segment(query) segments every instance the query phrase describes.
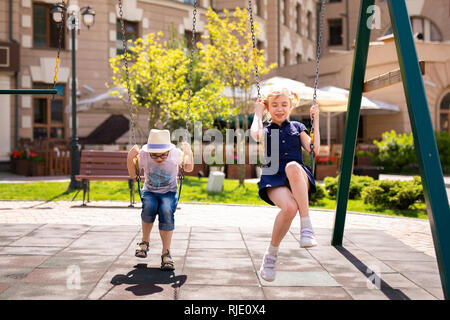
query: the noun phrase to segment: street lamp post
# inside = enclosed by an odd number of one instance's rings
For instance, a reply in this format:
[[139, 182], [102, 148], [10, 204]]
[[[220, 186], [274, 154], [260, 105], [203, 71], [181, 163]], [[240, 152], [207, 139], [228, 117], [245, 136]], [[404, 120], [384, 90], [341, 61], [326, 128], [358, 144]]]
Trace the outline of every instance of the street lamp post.
[[77, 116], [76, 87], [77, 89], [76, 80], [76, 30], [80, 31], [79, 18], [79, 14], [83, 15], [83, 22], [89, 29], [94, 23], [95, 12], [90, 6], [80, 8], [76, 5], [72, 5], [67, 8], [61, 4], [54, 5], [51, 10], [53, 20], [57, 23], [62, 23], [64, 14], [67, 12], [69, 16], [67, 20], [67, 27], [71, 30], [72, 56], [72, 131], [71, 154], [71, 181], [69, 187], [70, 190], [80, 189], [81, 183], [74, 178], [80, 173], [80, 147], [78, 142], [79, 140], [77, 134]]

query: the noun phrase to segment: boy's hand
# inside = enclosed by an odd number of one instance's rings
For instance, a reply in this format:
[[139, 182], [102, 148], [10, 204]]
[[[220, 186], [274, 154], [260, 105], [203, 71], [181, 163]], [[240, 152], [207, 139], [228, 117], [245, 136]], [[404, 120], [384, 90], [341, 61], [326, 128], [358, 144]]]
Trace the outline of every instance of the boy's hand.
[[189, 144], [190, 143], [184, 142], [182, 142], [181, 146], [181, 150], [187, 155], [191, 154], [192, 152], [191, 148]]
[[130, 158], [134, 158], [135, 156], [139, 154], [140, 151], [138, 146], [136, 145], [134, 145], [130, 150], [128, 153], [128, 155]]

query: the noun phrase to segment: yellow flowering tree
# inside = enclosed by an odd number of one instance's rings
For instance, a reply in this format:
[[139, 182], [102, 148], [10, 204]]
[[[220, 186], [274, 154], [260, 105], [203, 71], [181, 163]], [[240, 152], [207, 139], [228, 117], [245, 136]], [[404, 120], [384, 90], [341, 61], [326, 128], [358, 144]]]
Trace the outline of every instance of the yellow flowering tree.
[[[147, 108], [149, 115], [149, 127], [165, 127], [169, 124], [178, 121], [183, 124], [187, 115], [188, 83], [188, 76], [189, 60], [187, 51], [173, 46], [168, 46], [166, 42], [161, 39], [163, 35], [161, 32], [156, 35], [152, 33], [136, 40], [133, 45], [129, 47], [128, 59], [131, 97], [131, 101], [134, 106]], [[227, 101], [219, 95], [222, 89], [220, 81], [215, 80], [205, 81], [203, 86], [194, 93], [191, 100], [190, 118], [192, 122], [200, 120], [205, 125], [212, 124], [214, 113], [220, 113], [227, 108]], [[126, 73], [123, 64], [123, 54], [110, 59], [110, 64], [113, 71], [112, 84], [127, 89]], [[117, 90], [112, 93], [124, 97]]]
[[[243, 126], [244, 132], [248, 127], [248, 115], [252, 113], [251, 88], [256, 82], [254, 71], [254, 66], [255, 60], [261, 76], [268, 73], [272, 69], [276, 67], [276, 63], [266, 66], [265, 58], [263, 50], [256, 50], [256, 61], [254, 58], [253, 44], [250, 29], [249, 17], [247, 11], [236, 8], [232, 13], [225, 9], [220, 16], [210, 8], [207, 13], [208, 23], [205, 27], [208, 31], [208, 35], [204, 36], [205, 44], [198, 43], [200, 55], [199, 69], [202, 73], [204, 78], [208, 80], [217, 79], [227, 88], [229, 93], [227, 98], [232, 107], [230, 111], [236, 118], [236, 128], [240, 129], [239, 115], [243, 116]], [[245, 167], [241, 164], [238, 169], [240, 185], [244, 185]], [[255, 21], [255, 36], [259, 36], [260, 30], [259, 25]], [[238, 149], [246, 147], [241, 144]]]

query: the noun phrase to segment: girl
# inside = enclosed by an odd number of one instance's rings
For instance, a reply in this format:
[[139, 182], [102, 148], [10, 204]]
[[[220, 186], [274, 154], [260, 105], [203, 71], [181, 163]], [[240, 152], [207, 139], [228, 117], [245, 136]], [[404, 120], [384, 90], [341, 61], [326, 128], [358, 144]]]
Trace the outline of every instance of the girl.
[[[303, 164], [302, 157], [302, 147], [309, 153], [311, 140], [308, 134], [305, 125], [299, 122], [287, 120], [298, 97], [286, 88], [269, 87], [266, 94], [256, 102], [254, 118], [251, 128], [251, 136], [258, 142], [266, 132], [267, 136], [266, 141], [267, 154], [270, 155], [270, 141], [273, 130], [279, 130], [279, 149], [273, 151], [278, 153], [279, 164], [278, 171], [274, 174], [262, 174], [259, 184], [259, 195], [263, 200], [272, 205], [276, 205], [280, 210], [274, 222], [271, 241], [264, 255], [260, 271], [261, 277], [267, 281], [273, 281], [275, 277], [275, 266], [279, 245], [289, 229], [293, 219], [299, 210], [301, 224], [300, 239], [300, 246], [303, 248], [316, 246], [317, 244], [309, 216], [308, 207], [309, 196], [316, 191], [315, 183], [311, 169]], [[310, 115], [314, 122], [314, 130], [315, 134], [314, 151], [317, 155], [320, 146], [319, 123], [319, 111], [317, 103], [310, 108]], [[271, 122], [263, 129], [262, 117], [265, 110], [271, 115]]]

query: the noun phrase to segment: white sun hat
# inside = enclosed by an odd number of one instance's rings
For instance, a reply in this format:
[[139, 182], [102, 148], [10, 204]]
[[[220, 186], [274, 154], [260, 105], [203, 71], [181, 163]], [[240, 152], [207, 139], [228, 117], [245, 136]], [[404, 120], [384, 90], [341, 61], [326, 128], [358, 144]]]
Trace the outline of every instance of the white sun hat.
[[176, 146], [171, 143], [169, 130], [163, 130], [151, 129], [148, 140], [147, 144], [142, 147], [142, 151], [153, 153], [163, 153], [172, 149]]

